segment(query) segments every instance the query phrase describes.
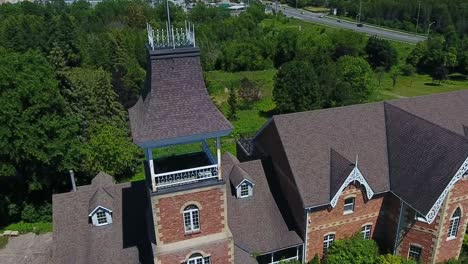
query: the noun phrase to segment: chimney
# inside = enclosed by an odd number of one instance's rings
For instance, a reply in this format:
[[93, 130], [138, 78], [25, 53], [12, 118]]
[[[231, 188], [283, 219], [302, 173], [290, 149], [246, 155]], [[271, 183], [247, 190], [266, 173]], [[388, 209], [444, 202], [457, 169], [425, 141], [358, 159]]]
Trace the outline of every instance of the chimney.
[[76, 192], [76, 186], [74, 174], [73, 170], [69, 170], [70, 177], [72, 185], [72, 188], [73, 192]]

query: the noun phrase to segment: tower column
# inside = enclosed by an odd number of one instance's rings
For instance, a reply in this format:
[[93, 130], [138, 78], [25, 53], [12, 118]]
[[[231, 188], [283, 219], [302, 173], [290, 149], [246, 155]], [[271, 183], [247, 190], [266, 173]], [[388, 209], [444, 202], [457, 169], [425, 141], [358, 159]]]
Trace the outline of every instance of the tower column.
[[221, 170], [221, 141], [220, 137], [217, 137], [216, 140], [217, 157], [218, 173], [218, 178], [221, 179], [222, 179]]
[[146, 159], [148, 163], [149, 176], [151, 179], [152, 189], [155, 193], [156, 189], [156, 183], [154, 175], [154, 166], [152, 152], [152, 148], [147, 148], [146, 147], [145, 152]]

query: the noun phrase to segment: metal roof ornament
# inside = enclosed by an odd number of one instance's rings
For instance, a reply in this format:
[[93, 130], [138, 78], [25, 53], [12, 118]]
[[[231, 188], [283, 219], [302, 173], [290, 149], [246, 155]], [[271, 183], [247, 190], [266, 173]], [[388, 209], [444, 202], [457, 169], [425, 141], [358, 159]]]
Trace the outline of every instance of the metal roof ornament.
[[195, 47], [195, 29], [194, 24], [186, 20], [185, 23], [185, 28], [174, 28], [171, 22], [170, 16], [169, 1], [166, 1], [166, 12], [167, 14], [166, 29], [157, 29], [155, 35], [154, 31], [149, 23], [147, 23], [148, 44], [151, 50], [160, 49], [166, 49], [171, 48], [173, 49], [183, 47]]

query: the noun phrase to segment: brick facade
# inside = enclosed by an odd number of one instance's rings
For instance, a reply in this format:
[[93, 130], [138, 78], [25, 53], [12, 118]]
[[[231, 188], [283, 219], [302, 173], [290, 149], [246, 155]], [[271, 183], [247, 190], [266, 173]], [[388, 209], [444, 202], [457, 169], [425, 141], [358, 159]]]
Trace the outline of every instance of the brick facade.
[[[420, 263], [439, 263], [459, 256], [463, 240], [463, 235], [468, 223], [468, 196], [465, 191], [468, 187], [468, 180], [460, 180], [450, 192], [444, 204], [434, 222], [430, 224], [415, 219], [415, 211], [408, 206], [404, 204], [400, 224], [400, 236], [395, 244], [396, 234], [400, 216], [400, 200], [392, 194], [376, 195], [370, 200], [366, 199], [364, 187], [350, 185], [343, 191], [335, 208], [328, 207], [312, 210], [308, 213], [307, 240], [307, 259], [311, 260], [316, 254], [323, 258], [323, 240], [325, 235], [335, 234], [335, 240], [342, 239], [361, 231], [364, 225], [372, 225], [372, 237], [384, 252], [393, 253], [393, 249], [396, 244], [396, 254], [408, 258], [410, 246], [414, 245], [422, 248]], [[451, 216], [458, 207], [462, 212], [458, 233], [456, 239], [448, 239], [448, 235]], [[344, 214], [344, 200], [349, 197], [355, 197], [355, 207], [353, 213]]]
[[[195, 253], [200, 253], [203, 257], [210, 256], [212, 263], [233, 263], [233, 246], [232, 235], [227, 225], [226, 200], [226, 186], [224, 184], [216, 186], [197, 188], [191, 190], [183, 191], [160, 195], [152, 196], [153, 215], [156, 237], [156, 246], [155, 263], [162, 264], [172, 264], [185, 263], [190, 256]], [[183, 216], [184, 208], [189, 205], [197, 205], [199, 212], [200, 230], [192, 233], [186, 233], [184, 227], [184, 220]]]
[[[465, 193], [468, 188], [468, 180], [463, 179], [456, 184], [449, 194], [447, 204], [444, 209], [444, 214], [436, 252], [435, 257], [436, 262], [441, 262], [453, 258], [458, 258], [461, 248], [463, 242], [464, 232], [466, 230], [468, 213], [467, 211], [468, 207], [468, 195]], [[455, 239], [448, 238], [450, 219], [457, 208], [460, 208], [461, 212], [461, 217], [457, 235]]]
[[210, 256], [211, 263], [232, 263], [232, 242], [228, 240], [226, 241], [203, 245], [204, 246], [199, 246], [194, 249], [187, 249], [175, 252], [176, 253], [170, 253], [159, 255], [158, 259], [157, 264], [163, 264], [167, 263], [172, 264], [180, 264], [185, 263], [192, 254], [199, 253], [204, 256]]
[[[379, 197], [369, 200], [365, 197], [365, 189], [358, 186], [349, 185], [342, 193], [335, 208], [327, 208], [318, 210], [314, 210], [308, 214], [307, 241], [307, 259], [310, 260], [317, 254], [321, 257], [323, 256], [323, 239], [325, 235], [335, 233], [335, 239], [342, 239], [353, 235], [361, 230], [364, 225], [372, 224], [372, 231], [371, 236], [373, 238], [377, 220], [380, 214], [383, 198]], [[344, 200], [349, 197], [355, 197], [355, 202], [354, 211], [349, 214], [344, 214]]]

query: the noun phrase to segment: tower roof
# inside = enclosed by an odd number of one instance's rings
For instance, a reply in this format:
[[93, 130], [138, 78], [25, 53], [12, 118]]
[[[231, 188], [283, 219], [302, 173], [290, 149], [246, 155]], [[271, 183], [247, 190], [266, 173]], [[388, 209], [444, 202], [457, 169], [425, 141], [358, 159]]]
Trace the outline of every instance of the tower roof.
[[233, 127], [212, 102], [204, 83], [200, 58], [200, 50], [195, 47], [185, 47], [169, 49], [153, 49], [149, 46], [148, 53], [149, 63], [147, 73], [147, 85], [148, 93], [144, 96], [140, 97], [138, 101], [129, 111], [133, 141], [141, 147], [156, 147], [180, 143], [191, 142], [214, 137], [224, 136], [230, 133]]

